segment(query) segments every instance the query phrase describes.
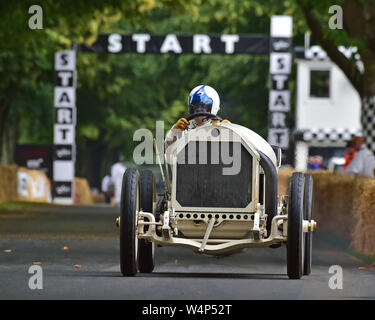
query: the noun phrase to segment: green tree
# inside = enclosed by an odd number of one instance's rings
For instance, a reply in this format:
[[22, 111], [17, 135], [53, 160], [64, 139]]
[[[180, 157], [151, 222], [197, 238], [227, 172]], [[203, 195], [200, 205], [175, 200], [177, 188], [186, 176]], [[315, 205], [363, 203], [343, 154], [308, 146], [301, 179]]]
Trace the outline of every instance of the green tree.
[[[99, 33], [117, 32], [122, 33], [151, 32], [149, 33], [269, 33], [270, 15], [279, 13], [295, 14], [295, 24], [299, 27], [303, 18], [294, 1], [264, 3], [249, 0], [169, 1], [135, 0], [131, 1], [71, 1], [59, 2], [45, 1], [41, 2], [44, 14], [44, 30], [30, 31], [27, 26], [29, 1], [17, 1], [0, 10], [0, 72], [5, 80], [0, 83], [0, 106], [9, 104], [8, 113], [0, 113], [0, 119], [9, 127], [15, 127], [13, 137], [20, 143], [52, 143], [53, 111], [53, 63], [55, 51], [73, 47], [71, 43], [93, 43]], [[117, 155], [121, 153], [132, 160], [134, 130], [141, 128], [154, 129], [156, 120], [165, 120], [165, 131], [181, 116], [186, 116], [187, 109], [186, 102], [189, 91], [199, 83], [206, 83], [218, 89], [222, 103], [220, 114], [234, 122], [249, 127], [265, 136], [267, 132], [268, 66], [268, 57], [243, 55], [232, 56], [218, 55], [136, 55], [78, 54], [77, 63], [78, 74], [77, 95], [77, 107], [78, 115], [76, 140], [78, 148], [77, 173], [88, 178], [92, 184], [98, 186], [101, 177]], [[12, 84], [17, 89], [12, 97]], [[304, 32], [298, 31], [297, 39]]]
[[[176, 12], [182, 12], [189, 9], [193, 1], [133, 0], [124, 1], [118, 0], [103, 1], [99, 0], [89, 0], [75, 1], [71, 0], [59, 1], [46, 0], [38, 2], [43, 11], [43, 29], [30, 30], [28, 22], [31, 16], [28, 9], [36, 2], [28, 0], [19, 0], [7, 2], [3, 1], [0, 5], [0, 79], [0, 128], [0, 158], [5, 145], [4, 136], [5, 128], [17, 132], [14, 128], [18, 126], [18, 119], [38, 115], [40, 111], [35, 100], [30, 101], [30, 93], [46, 87], [53, 80], [53, 56], [55, 51], [65, 49], [71, 49], [73, 42], [89, 42], [97, 37], [99, 29], [120, 21], [126, 21], [129, 26], [147, 22], [149, 13], [153, 8], [166, 7], [170, 8]], [[29, 103], [24, 103], [20, 100], [29, 100]]]
[[[187, 115], [187, 99], [189, 91], [200, 83], [210, 84], [218, 90], [222, 103], [220, 114], [233, 122], [245, 125], [266, 136], [267, 126], [268, 72], [268, 56], [237, 55], [233, 56], [217, 55], [143, 55], [129, 54], [125, 55], [87, 54], [81, 53], [78, 59], [78, 87], [77, 91], [78, 101], [78, 142], [82, 158], [78, 162], [78, 170], [85, 176], [91, 176], [90, 180], [97, 186], [99, 182], [98, 173], [102, 176], [117, 154], [121, 152], [127, 159], [131, 159], [134, 145], [132, 139], [134, 131], [140, 128], [154, 129], [156, 120], [165, 120], [165, 131], [180, 117]], [[169, 33], [219, 33], [226, 29], [226, 21], [218, 22], [212, 17], [205, 22], [204, 15], [209, 16], [209, 5], [201, 5], [198, 16], [189, 12], [176, 15], [168, 8], [156, 8], [150, 14], [148, 25], [141, 23], [130, 26], [122, 21], [109, 29], [102, 29], [101, 32], [117, 32], [121, 33], [138, 32]], [[269, 17], [259, 17], [250, 11], [244, 22], [252, 22], [249, 26], [235, 26], [230, 30], [251, 33], [269, 32]], [[91, 159], [96, 164], [87, 165], [87, 159]]]

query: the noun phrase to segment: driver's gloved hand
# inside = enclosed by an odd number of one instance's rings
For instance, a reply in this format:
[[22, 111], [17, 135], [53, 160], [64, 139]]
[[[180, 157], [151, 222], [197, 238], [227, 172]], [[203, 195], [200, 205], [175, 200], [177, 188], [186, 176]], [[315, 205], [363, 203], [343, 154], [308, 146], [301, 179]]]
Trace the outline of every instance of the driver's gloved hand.
[[231, 123], [229, 120], [225, 119], [221, 122], [227, 123]]
[[181, 118], [174, 124], [173, 129], [185, 130], [187, 129], [189, 125], [189, 121], [188, 120], [184, 118]]

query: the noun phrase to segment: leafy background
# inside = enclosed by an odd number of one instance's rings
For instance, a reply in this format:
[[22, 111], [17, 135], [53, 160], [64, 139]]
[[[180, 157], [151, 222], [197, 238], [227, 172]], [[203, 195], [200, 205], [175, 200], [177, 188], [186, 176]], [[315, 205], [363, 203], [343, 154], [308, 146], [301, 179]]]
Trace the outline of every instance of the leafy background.
[[[38, 1], [43, 9], [43, 30], [30, 30], [26, 24], [29, 18], [28, 9], [34, 2], [21, 0], [0, 3], [0, 119], [1, 155], [3, 163], [13, 162], [15, 143], [53, 144], [53, 64], [55, 51], [72, 48], [73, 42], [92, 44], [100, 33], [189, 33], [269, 33], [270, 17], [275, 14], [293, 14], [294, 32], [294, 45], [303, 45], [303, 35], [307, 28], [296, 1], [224, 0], [185, 0], [71, 1]], [[77, 62], [78, 79], [77, 86], [77, 128], [76, 139], [78, 151], [77, 175], [88, 178], [92, 186], [98, 187], [101, 179], [119, 154], [131, 161], [134, 144], [132, 138], [134, 131], [140, 128], [154, 129], [156, 120], [164, 120], [166, 131], [180, 117], [187, 114], [186, 102], [190, 90], [197, 85], [203, 83], [213, 86], [218, 91], [221, 98], [220, 116], [248, 127], [266, 137], [267, 128], [268, 74], [269, 61], [267, 56], [235, 55], [146, 55], [134, 54], [118, 55], [78, 53]], [[317, 12], [324, 12], [329, 4], [323, 5], [315, 3]], [[293, 98], [295, 92], [294, 69], [290, 86]], [[294, 117], [294, 99], [292, 99], [291, 125]], [[336, 41], [345, 41], [345, 32]], [[329, 17], [328, 13], [322, 19], [326, 21]]]

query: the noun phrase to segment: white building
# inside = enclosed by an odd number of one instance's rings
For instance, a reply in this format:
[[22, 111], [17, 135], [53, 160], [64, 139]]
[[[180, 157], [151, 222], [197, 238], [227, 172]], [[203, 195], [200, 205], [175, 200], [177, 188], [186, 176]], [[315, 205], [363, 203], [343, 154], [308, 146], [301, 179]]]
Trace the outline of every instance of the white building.
[[331, 61], [320, 47], [315, 46], [305, 50], [296, 52], [297, 76], [296, 129], [294, 133], [295, 145], [295, 166], [297, 170], [307, 170], [308, 155], [322, 155], [327, 166], [329, 158], [342, 156], [345, 151], [346, 142], [354, 135], [358, 135], [361, 131], [360, 116], [360, 98], [357, 92], [342, 71]]

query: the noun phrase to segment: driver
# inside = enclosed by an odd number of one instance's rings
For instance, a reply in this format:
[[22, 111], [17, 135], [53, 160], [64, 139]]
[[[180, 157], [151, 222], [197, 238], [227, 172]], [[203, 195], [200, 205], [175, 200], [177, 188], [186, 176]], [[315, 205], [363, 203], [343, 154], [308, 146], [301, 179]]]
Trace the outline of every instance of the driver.
[[[189, 115], [191, 115], [203, 112], [210, 113], [216, 115], [220, 108], [220, 99], [218, 94], [215, 89], [207, 85], [199, 85], [192, 90], [189, 95], [188, 100], [188, 105]], [[199, 116], [193, 118], [190, 122], [185, 118], [181, 118], [173, 125], [172, 129], [167, 132], [165, 141], [167, 146], [176, 141], [177, 137], [185, 130], [191, 130], [196, 128], [202, 125], [207, 123], [211, 123], [211, 119], [207, 117], [203, 116]], [[224, 120], [222, 121], [228, 123], [228, 120]]]

